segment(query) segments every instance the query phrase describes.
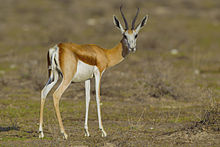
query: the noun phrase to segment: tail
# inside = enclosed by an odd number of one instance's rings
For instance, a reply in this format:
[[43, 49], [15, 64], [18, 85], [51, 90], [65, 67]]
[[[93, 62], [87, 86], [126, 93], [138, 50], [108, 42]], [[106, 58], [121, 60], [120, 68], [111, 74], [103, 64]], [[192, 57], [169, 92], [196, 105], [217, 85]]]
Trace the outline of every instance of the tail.
[[41, 97], [44, 98], [46, 98], [47, 95], [52, 88], [56, 83], [58, 81], [59, 75], [63, 75], [62, 74], [60, 71], [58, 59], [58, 54], [59, 50], [57, 46], [54, 47], [50, 49], [49, 50], [47, 55], [48, 69], [49, 80], [47, 82], [41, 93]]
[[49, 79], [47, 85], [51, 83], [53, 80], [54, 82], [55, 74], [57, 74], [62, 76], [62, 74], [59, 67], [59, 62], [58, 58], [59, 54], [58, 55], [59, 50], [57, 46], [52, 47], [54, 48], [49, 49], [47, 56], [48, 66], [48, 73]]
[[47, 58], [48, 70], [48, 75], [50, 79], [51, 69], [51, 61], [50, 57], [51, 57], [49, 50], [47, 54]]

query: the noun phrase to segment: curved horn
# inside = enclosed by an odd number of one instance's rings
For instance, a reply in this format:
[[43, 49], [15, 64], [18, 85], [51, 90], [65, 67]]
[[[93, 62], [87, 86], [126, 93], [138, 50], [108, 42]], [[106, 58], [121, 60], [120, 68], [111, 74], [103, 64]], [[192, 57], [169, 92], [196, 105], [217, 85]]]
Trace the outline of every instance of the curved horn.
[[130, 29], [135, 29], [135, 22], [139, 13], [139, 7], [137, 11], [137, 12], [132, 22], [132, 28]]
[[125, 30], [128, 30], [128, 24], [126, 19], [122, 11], [122, 4], [120, 7], [120, 11], [124, 21], [125, 25]]

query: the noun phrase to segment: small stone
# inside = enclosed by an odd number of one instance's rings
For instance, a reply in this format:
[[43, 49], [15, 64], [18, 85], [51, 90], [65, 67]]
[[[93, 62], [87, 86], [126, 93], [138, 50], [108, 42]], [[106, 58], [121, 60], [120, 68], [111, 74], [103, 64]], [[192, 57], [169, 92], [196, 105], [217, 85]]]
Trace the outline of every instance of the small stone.
[[90, 18], [87, 20], [87, 24], [90, 26], [94, 26], [96, 23], [96, 19], [92, 18]]
[[17, 66], [15, 64], [11, 64], [10, 67], [12, 69], [13, 69]]
[[199, 69], [195, 69], [194, 72], [194, 74], [199, 75], [200, 74], [200, 70]]
[[171, 52], [172, 55], [177, 55], [179, 53], [178, 49], [172, 49]]

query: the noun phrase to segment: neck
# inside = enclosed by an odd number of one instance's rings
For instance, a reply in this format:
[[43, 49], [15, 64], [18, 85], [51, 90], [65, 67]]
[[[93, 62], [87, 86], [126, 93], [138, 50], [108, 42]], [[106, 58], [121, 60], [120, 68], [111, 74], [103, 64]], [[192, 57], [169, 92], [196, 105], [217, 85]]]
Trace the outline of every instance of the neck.
[[124, 39], [122, 39], [114, 48], [105, 50], [106, 51], [106, 55], [108, 59], [108, 67], [111, 67], [123, 61], [124, 59], [128, 54], [129, 53], [124, 41]]

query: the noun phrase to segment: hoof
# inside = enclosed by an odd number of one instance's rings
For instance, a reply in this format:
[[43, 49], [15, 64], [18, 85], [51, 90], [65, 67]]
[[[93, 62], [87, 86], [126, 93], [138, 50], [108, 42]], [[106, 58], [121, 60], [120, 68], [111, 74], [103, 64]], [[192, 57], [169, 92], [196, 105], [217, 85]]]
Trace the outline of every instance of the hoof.
[[90, 135], [88, 129], [85, 129], [85, 137], [90, 137]]
[[66, 133], [62, 133], [63, 135], [63, 139], [67, 140], [68, 136]]
[[90, 134], [89, 133], [85, 133], [85, 137], [90, 137]]
[[43, 138], [44, 136], [43, 132], [40, 132], [39, 137], [39, 138]]
[[102, 129], [101, 128], [102, 133], [102, 137], [106, 137], [107, 136], [106, 132]]

